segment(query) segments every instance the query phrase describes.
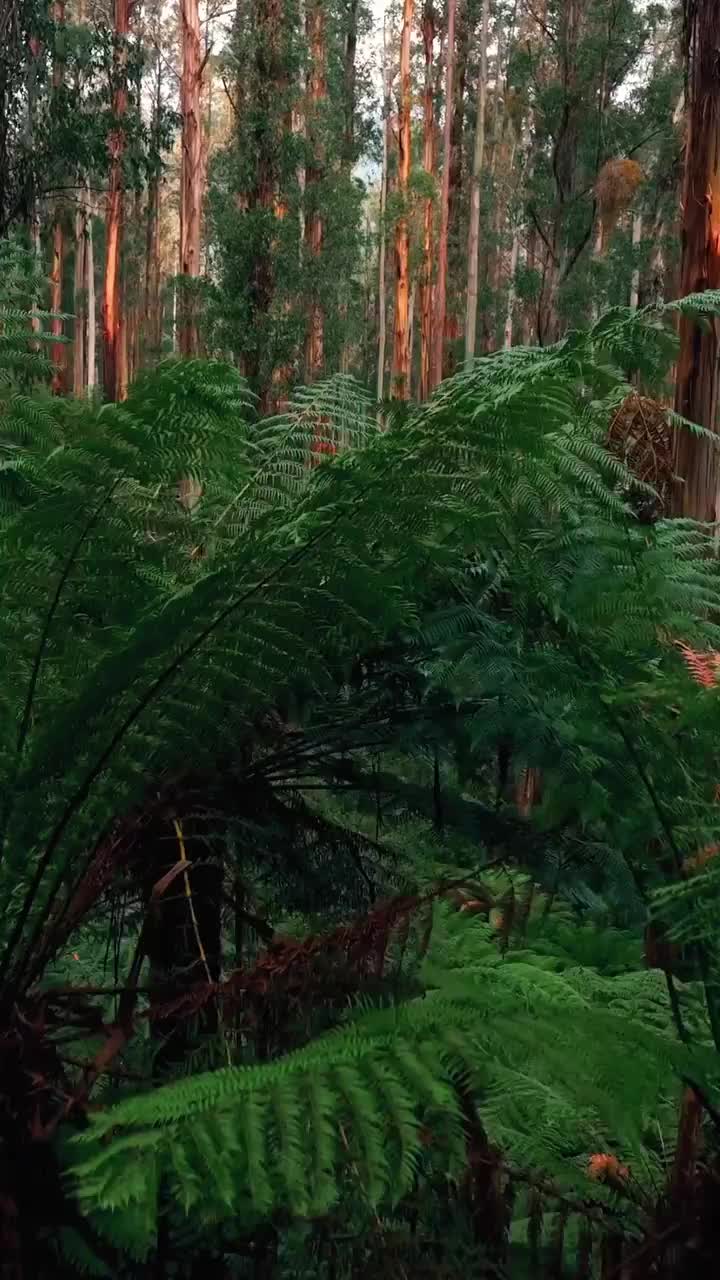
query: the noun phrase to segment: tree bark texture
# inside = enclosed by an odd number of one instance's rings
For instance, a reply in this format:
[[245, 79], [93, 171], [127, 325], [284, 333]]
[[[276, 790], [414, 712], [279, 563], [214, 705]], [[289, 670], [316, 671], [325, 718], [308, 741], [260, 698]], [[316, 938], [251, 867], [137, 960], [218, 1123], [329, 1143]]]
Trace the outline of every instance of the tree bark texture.
[[75, 218], [74, 308], [73, 384], [73, 394], [77, 397], [82, 397], [86, 391], [87, 304], [86, 289], [87, 267], [87, 230], [88, 212], [83, 202], [78, 202]]
[[503, 345], [506, 349], [512, 347], [514, 317], [516, 294], [516, 276], [519, 258], [520, 240], [520, 228], [517, 224], [514, 229], [510, 258], [508, 288], [506, 314], [504, 328]]
[[462, 337], [465, 314], [463, 295], [466, 273], [465, 251], [466, 241], [462, 216], [465, 175], [465, 158], [464, 135], [467, 105], [466, 86], [471, 34], [468, 0], [456, 0], [455, 31], [453, 50], [453, 79], [448, 202], [448, 238], [446, 304], [442, 377], [447, 377], [453, 372], [456, 364], [456, 349], [454, 345]]
[[107, 143], [110, 165], [106, 220], [105, 264], [103, 302], [103, 385], [106, 399], [112, 401], [124, 400], [127, 390], [125, 365], [122, 348], [123, 336], [121, 263], [122, 258], [124, 195], [123, 159], [126, 147], [125, 123], [128, 103], [127, 68], [127, 43], [130, 26], [130, 0], [114, 0], [114, 48], [112, 74], [112, 124]]
[[89, 186], [86, 189], [86, 207], [87, 211], [86, 228], [85, 262], [86, 282], [85, 286], [87, 313], [87, 331], [85, 363], [86, 367], [86, 383], [88, 395], [93, 394], [96, 384], [96, 349], [97, 345], [95, 272], [94, 257], [93, 222], [93, 212]]
[[[720, 45], [720, 7], [715, 0], [685, 0], [689, 96], [682, 221], [681, 295], [720, 288]], [[717, 432], [720, 323], [715, 316], [701, 325], [696, 317], [682, 315], [680, 325], [680, 349], [677, 370], [675, 407], [681, 414], [713, 432]], [[708, 442], [680, 430], [675, 435], [674, 450], [675, 470], [682, 482], [677, 486], [673, 503], [675, 514], [708, 521], [719, 518], [718, 487], [720, 476], [717, 450]]]
[[[52, 260], [50, 280], [50, 308], [53, 315], [50, 322], [51, 332], [54, 338], [62, 338], [63, 322], [61, 318], [64, 265], [64, 231], [59, 212], [57, 210], [52, 230]], [[51, 355], [54, 367], [51, 383], [51, 388], [54, 394], [59, 395], [64, 391], [64, 369], [65, 349], [61, 340], [52, 343]]]
[[446, 54], [444, 145], [443, 169], [440, 206], [440, 220], [433, 357], [432, 379], [434, 387], [442, 380], [445, 324], [447, 309], [447, 288], [450, 174], [451, 156], [452, 118], [456, 0], [448, 0], [448, 21]]
[[475, 355], [478, 298], [480, 214], [482, 177], [484, 160], [487, 86], [487, 52], [489, 21], [489, 0], [483, 0], [476, 124], [475, 133], [468, 238], [468, 251], [465, 330], [465, 368], [471, 368]]
[[395, 266], [396, 272], [392, 392], [395, 399], [409, 399], [410, 363], [411, 357], [409, 319], [410, 289], [410, 230], [408, 205], [411, 158], [411, 84], [410, 51], [414, 6], [414, 0], [404, 0], [400, 52], [399, 120], [398, 125], [398, 193], [400, 208], [395, 227]]
[[179, 332], [179, 349], [183, 356], [197, 356], [199, 348], [199, 337], [196, 298], [192, 292], [193, 284], [200, 274], [202, 204], [204, 191], [204, 155], [201, 101], [204, 61], [201, 55], [201, 38], [198, 0], [181, 0], [182, 72], [180, 95], [182, 127], [181, 193], [180, 216], [180, 251], [181, 273], [188, 285], [184, 297]]
[[426, 400], [432, 387], [431, 371], [433, 306], [433, 255], [435, 203], [434, 196], [435, 178], [435, 139], [433, 57], [436, 33], [435, 16], [432, 0], [428, 0], [424, 10], [422, 24], [425, 73], [423, 96], [423, 168], [433, 189], [425, 198], [423, 216], [423, 254], [421, 278], [419, 288], [420, 318], [420, 400]]
[[379, 221], [378, 282], [378, 342], [376, 388], [376, 398], [378, 402], [382, 401], [384, 393], [386, 349], [386, 228], [385, 224], [386, 218], [388, 183], [389, 148], [391, 92], [391, 72], [389, 62], [387, 44], [387, 30], [384, 24], [383, 33], [383, 142]]
[[310, 159], [306, 168], [305, 183], [306, 207], [305, 244], [308, 263], [311, 267], [310, 293], [306, 342], [306, 377], [309, 383], [321, 377], [324, 369], [324, 313], [319, 290], [323, 239], [323, 221], [320, 189], [324, 174], [324, 148], [322, 140], [323, 121], [322, 116], [327, 96], [326, 61], [326, 18], [323, 0], [312, 0], [307, 12], [307, 34], [310, 53], [310, 70], [308, 78], [308, 100], [307, 123], [310, 152]]
[[[51, 355], [54, 367], [51, 383], [51, 388], [54, 394], [61, 395], [65, 389], [65, 347], [62, 341], [63, 329], [62, 311], [64, 271], [65, 242], [62, 204], [58, 201], [55, 206], [52, 233], [52, 254], [50, 308], [54, 315], [50, 322], [51, 334], [59, 340], [52, 344]], [[65, 76], [64, 58], [57, 52], [53, 61], [52, 82], [53, 94], [57, 95], [61, 91]], [[62, 27], [65, 21], [65, 0], [54, 0], [52, 11], [53, 22], [57, 28]]]

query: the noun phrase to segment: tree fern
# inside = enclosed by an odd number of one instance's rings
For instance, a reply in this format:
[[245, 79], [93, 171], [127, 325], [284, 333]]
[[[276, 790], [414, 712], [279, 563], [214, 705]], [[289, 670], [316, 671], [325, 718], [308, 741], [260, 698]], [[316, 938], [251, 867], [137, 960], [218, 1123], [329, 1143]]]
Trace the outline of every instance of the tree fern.
[[[683, 521], [640, 528], [625, 501], [632, 477], [604, 447], [609, 419], [628, 393], [625, 359], [660, 368], [670, 346], [662, 314], [619, 311], [546, 351], [505, 351], [451, 380], [381, 434], [365, 402], [344, 380], [298, 396], [281, 420], [257, 427], [242, 379], [221, 363], [169, 362], [140, 381], [124, 406], [41, 405], [43, 420], [29, 424], [20, 452], [32, 479], [1, 519], [4, 656], [0, 752], [4, 799], [1, 835], [0, 1007], [10, 1012], [22, 1063], [42, 979], [61, 947], [125, 874], [141, 878], [145, 830], [188, 819], [232, 868], [233, 838], [284, 814], [294, 839], [275, 841], [298, 882], [313, 861], [296, 832], [309, 830], [312, 787], [353, 783], [379, 749], [433, 754], [437, 775], [454, 748], [462, 749], [478, 838], [551, 851], [558, 875], [570, 848], [614, 851], [641, 902], [716, 822], [709, 777], [716, 778], [711, 715], [682, 667], [676, 640], [698, 648], [717, 644], [718, 564], [707, 553], [707, 532]], [[344, 1193], [382, 1204], [408, 1191], [419, 1169], [458, 1173], [464, 1156], [467, 1088], [489, 1135], [510, 1159], [532, 1164], [585, 1191], [588, 1155], [605, 1149], [638, 1172], [658, 1159], [646, 1137], [648, 1115], [666, 1132], [675, 1098], [674, 1077], [706, 1069], [676, 1044], [660, 975], [597, 974], [561, 932], [541, 934], [528, 897], [525, 944], [475, 918], [472, 949], [446, 920], [447, 963], [426, 959], [426, 998], [367, 1013], [276, 1062], [200, 1074], [125, 1100], [94, 1117], [73, 1148], [80, 1202], [114, 1238], [145, 1254], [156, 1229], [159, 1186], [200, 1220], [255, 1223], [277, 1210], [319, 1216]], [[541, 768], [547, 784], [536, 818], [552, 835], [525, 824], [493, 793], [498, 745], [511, 742], [517, 766]], [[130, 962], [132, 1009], [104, 1040], [96, 1005], [83, 1010], [101, 1040], [93, 1068], [78, 1075], [70, 1109], [85, 1110], [89, 1081], [136, 1026], [138, 963]], [[43, 1123], [57, 1125], [60, 1070], [55, 1057], [42, 1093]], [[708, 1038], [692, 984], [678, 998], [692, 1007], [697, 1040]], [[203, 492], [191, 509], [177, 499], [180, 479], [192, 477]], [[37, 1097], [28, 1089], [15, 1126], [35, 1124]], [[315, 466], [317, 439], [339, 446], [332, 460]], [[140, 959], [146, 905], [134, 884]], [[618, 1117], [618, 1063], [628, 1068]], [[340, 844], [325, 822], [325, 851]]]
[[[444, 1169], [457, 1175], [463, 1163], [462, 1116], [453, 1082], [458, 1072], [471, 1078], [484, 1124], [510, 1160], [550, 1171], [566, 1186], [582, 1186], [590, 1152], [615, 1148], [641, 1180], [649, 1175], [654, 1157], [643, 1141], [649, 1121], [670, 1125], [676, 1093], [666, 1071], [703, 1073], [702, 1058], [692, 1058], [674, 1042], [669, 1016], [658, 1021], [653, 1011], [662, 1004], [661, 985], [652, 974], [589, 980], [583, 969], [552, 975], [530, 956], [503, 963], [495, 948], [469, 945], [476, 964], [445, 974], [430, 964], [427, 975], [433, 985], [423, 1000], [354, 1017], [350, 1024], [273, 1063], [252, 1068], [220, 1070], [129, 1099], [94, 1117], [89, 1130], [73, 1139], [78, 1194], [85, 1211], [136, 1212], [152, 1201], [153, 1187], [162, 1179], [186, 1212], [213, 1221], [240, 1213], [251, 1221], [283, 1206], [302, 1216], [326, 1213], [349, 1177], [371, 1204], [397, 1201], [412, 1186], [428, 1152], [421, 1125], [436, 1126]], [[623, 1061], [622, 1100], [616, 1090], [618, 1062]], [[155, 1228], [149, 1220], [147, 1246]], [[123, 1174], [131, 1160], [133, 1177]], [[526, 1068], [532, 1050], [532, 1076]]]

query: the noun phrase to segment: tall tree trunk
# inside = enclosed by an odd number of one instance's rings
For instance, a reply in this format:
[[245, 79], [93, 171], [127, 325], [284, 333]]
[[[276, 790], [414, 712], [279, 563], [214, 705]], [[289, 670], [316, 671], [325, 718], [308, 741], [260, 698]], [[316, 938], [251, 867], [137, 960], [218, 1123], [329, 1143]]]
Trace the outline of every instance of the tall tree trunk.
[[93, 394], [96, 384], [96, 304], [93, 225], [93, 210], [91, 201], [89, 185], [86, 189], [86, 206], [87, 210], [85, 258], [86, 277], [87, 334], [86, 349], [86, 382], [88, 395]]
[[411, 93], [410, 52], [414, 5], [414, 0], [404, 0], [400, 52], [400, 74], [398, 140], [398, 193], [400, 208], [395, 228], [395, 255], [396, 273], [392, 394], [397, 399], [409, 399], [410, 359], [409, 309], [410, 297], [410, 233], [408, 204], [411, 161]]
[[[420, 400], [426, 400], [431, 390], [433, 270], [434, 213], [435, 205], [433, 194], [429, 191], [424, 204], [422, 273], [419, 290], [420, 314]], [[425, 6], [422, 25], [424, 50], [425, 72], [423, 99], [423, 167], [430, 183], [435, 184], [435, 141], [433, 55], [436, 32], [434, 11], [432, 0], [428, 0]]]
[[439, 238], [432, 379], [434, 387], [442, 380], [445, 322], [447, 310], [447, 296], [449, 205], [453, 89], [456, 0], [448, 0], [448, 22], [446, 52], [444, 143], [443, 169], [440, 208], [440, 225]]
[[87, 266], [87, 234], [86, 227], [88, 215], [84, 202], [79, 199], [75, 217], [74, 311], [73, 385], [73, 394], [77, 397], [82, 397], [86, 391], [86, 350], [87, 308], [86, 288]]
[[376, 398], [378, 402], [382, 401], [384, 393], [386, 348], [386, 217], [388, 182], [391, 79], [391, 72], [387, 46], [387, 27], [384, 21], [383, 30], [383, 145], [379, 215], [378, 282], [378, 347], [376, 385]]
[[[35, 35], [31, 35], [28, 40], [27, 55], [25, 141], [27, 154], [32, 155], [34, 151], [38, 93], [38, 75], [42, 47], [39, 38]], [[30, 195], [28, 213], [28, 231], [38, 280], [42, 274], [42, 252], [40, 210], [37, 191], [34, 184]], [[42, 322], [38, 316], [33, 316], [31, 326], [33, 333], [41, 332]], [[31, 300], [31, 307], [37, 310], [41, 304], [36, 292]]]
[[487, 80], [487, 52], [489, 21], [489, 0], [483, 0], [477, 106], [468, 236], [468, 258], [465, 329], [465, 368], [471, 368], [475, 355], [478, 297], [479, 259], [479, 241], [481, 190], [485, 143]]
[[[340, 159], [341, 167], [346, 177], [350, 175], [357, 156], [355, 128], [357, 101], [357, 75], [356, 60], [357, 56], [359, 0], [348, 0], [344, 10], [345, 30], [343, 60], [343, 132]], [[348, 324], [349, 307], [346, 297], [342, 297], [338, 304], [338, 326], [343, 339], [340, 357], [340, 370], [348, 373], [353, 357], [352, 345]]]
[[[73, 372], [73, 393], [76, 398], [87, 395], [90, 382], [89, 354], [90, 348], [89, 318], [90, 292], [88, 285], [89, 264], [92, 260], [92, 206], [87, 176], [81, 168], [77, 174], [77, 204], [75, 218], [75, 254], [73, 292], [74, 329]], [[77, 24], [82, 26], [86, 22], [85, 0], [77, 0], [74, 17]], [[84, 84], [84, 71], [79, 67], [76, 74], [76, 92], [80, 97]], [[93, 307], [92, 325], [95, 325], [94, 298], [94, 285], [93, 281], [92, 303]], [[94, 381], [95, 346], [93, 334], [92, 356]]]
[[162, 344], [161, 277], [160, 246], [160, 178], [158, 173], [154, 172], [149, 180], [146, 234], [145, 290], [144, 309], [144, 332], [146, 352], [152, 353], [155, 358], [159, 357]]
[[[720, 287], [720, 62], [720, 7], [715, 0], [685, 0], [689, 98], [682, 223], [681, 295]], [[710, 431], [718, 431], [718, 360], [720, 353], [720, 322], [715, 316], [708, 323], [691, 316], [682, 316], [680, 324], [680, 348], [677, 371], [675, 406], [680, 413]], [[718, 493], [719, 472], [717, 450], [708, 442], [679, 429], [675, 434], [674, 451], [675, 471], [683, 483], [678, 485], [674, 498], [674, 513], [706, 521], [716, 520], [719, 514]]]
[[198, 0], [181, 0], [182, 72], [180, 95], [182, 126], [181, 196], [180, 207], [180, 251], [181, 273], [187, 286], [182, 299], [183, 304], [179, 335], [179, 347], [182, 355], [190, 357], [198, 354], [199, 338], [196, 296], [193, 292], [194, 282], [200, 274], [201, 256], [201, 218], [204, 189], [204, 155], [201, 102], [204, 61], [201, 57], [201, 38]]
[[[564, 0], [561, 7], [558, 50], [563, 107], [553, 146], [554, 207], [549, 232], [546, 238], [547, 251], [538, 308], [537, 326], [538, 340], [542, 346], [557, 341], [560, 336], [560, 319], [558, 301], [560, 288], [584, 247], [582, 241], [569, 255], [566, 240], [566, 223], [568, 208], [574, 198], [577, 181], [577, 165], [579, 138], [577, 79], [577, 54], [582, 8], [580, 0]], [[604, 108], [604, 101], [600, 98], [600, 113]], [[588, 241], [592, 234], [592, 225], [587, 234]]]
[[[301, 64], [298, 71], [298, 99], [293, 107], [292, 116], [292, 132], [304, 141], [306, 137], [306, 119], [307, 79], [305, 66]], [[297, 170], [297, 181], [300, 198], [299, 203], [299, 225], [298, 258], [301, 268], [303, 261], [305, 226], [305, 190], [306, 168], [301, 155]], [[298, 23], [301, 30], [305, 29], [306, 19], [305, 0], [298, 0]]]
[[[63, 222], [63, 212], [61, 204], [58, 200], [55, 205], [52, 238], [52, 258], [50, 308], [55, 313], [50, 323], [51, 333], [55, 338], [62, 339], [63, 333], [63, 320], [62, 322], [65, 242]], [[57, 395], [62, 394], [65, 388], [65, 347], [62, 341], [57, 341], [52, 344], [51, 355], [54, 367], [51, 385], [53, 393]], [[56, 53], [53, 64], [52, 80], [53, 94], [57, 96], [63, 85], [65, 72], [64, 59], [60, 53]], [[52, 11], [53, 22], [57, 28], [63, 26], [65, 21], [65, 0], [54, 0]]]
[[110, 160], [110, 167], [106, 222], [105, 265], [103, 301], [103, 379], [105, 398], [111, 401], [123, 400], [126, 392], [126, 385], [123, 352], [123, 333], [121, 264], [122, 258], [124, 190], [123, 159], [126, 147], [125, 121], [128, 103], [127, 70], [127, 41], [129, 33], [130, 0], [114, 0], [114, 47], [112, 77], [112, 125], [107, 143]]
[[504, 330], [503, 345], [506, 349], [512, 347], [514, 313], [516, 294], [515, 281], [519, 258], [520, 238], [520, 229], [517, 224], [514, 228], [510, 260], [507, 302]]
[[[52, 335], [56, 338], [62, 337], [63, 323], [61, 318], [64, 264], [64, 232], [59, 210], [56, 208], [52, 239], [52, 261], [50, 279], [50, 309], [54, 313], [50, 322]], [[51, 354], [54, 367], [51, 384], [52, 392], [57, 395], [62, 394], [64, 387], [64, 369], [65, 351], [63, 343], [58, 341], [52, 343]]]
[[310, 53], [310, 71], [308, 79], [308, 100], [307, 125], [309, 133], [310, 159], [306, 168], [305, 185], [306, 204], [305, 241], [308, 262], [311, 267], [310, 295], [306, 347], [306, 377], [309, 383], [321, 377], [324, 369], [324, 313], [320, 295], [320, 277], [323, 240], [323, 220], [320, 189], [324, 173], [324, 148], [322, 144], [322, 114], [327, 97], [326, 62], [326, 20], [324, 0], [311, 0], [307, 15], [307, 35]]
[[464, 291], [466, 271], [465, 253], [466, 241], [462, 219], [463, 188], [465, 169], [464, 133], [466, 113], [466, 83], [470, 45], [470, 17], [468, 0], [456, 0], [456, 19], [455, 30], [448, 205], [448, 253], [443, 361], [442, 377], [447, 377], [453, 372], [456, 364], [456, 343], [462, 334], [465, 315]]
[[124, 316], [126, 329], [125, 349], [126, 369], [126, 379], [129, 386], [135, 377], [139, 366], [141, 343], [141, 318], [142, 314], [141, 301], [142, 293], [141, 286], [142, 266], [140, 231], [143, 225], [142, 189], [138, 186], [133, 194], [128, 222], [132, 230], [130, 261], [131, 271], [131, 289], [126, 291]]

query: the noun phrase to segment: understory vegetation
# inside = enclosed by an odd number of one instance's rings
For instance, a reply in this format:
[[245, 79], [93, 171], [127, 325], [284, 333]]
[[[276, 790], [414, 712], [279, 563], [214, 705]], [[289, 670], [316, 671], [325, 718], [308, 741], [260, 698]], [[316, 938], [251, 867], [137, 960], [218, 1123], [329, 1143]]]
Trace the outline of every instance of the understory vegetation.
[[[169, 359], [136, 380], [123, 404], [51, 396], [45, 332], [27, 323], [33, 259], [11, 243], [3, 247], [0, 364], [0, 514], [3, 678], [0, 753], [0, 1270], [5, 1277], [410, 1277], [498, 1276], [622, 1280], [715, 1276], [720, 1216], [717, 788], [720, 573], [709, 526], [664, 516], [655, 489], [633, 463], [642, 441], [617, 449], [618, 421], [634, 422], [639, 386], [660, 390], [676, 351], [673, 317], [718, 310], [716, 293], [643, 309], [617, 308], [550, 347], [504, 349], [445, 381], [426, 403], [379, 409], [363, 387], [344, 374], [295, 392], [280, 414], [262, 418], [242, 376], [223, 362]], [[665, 430], [703, 433], [664, 409]]]

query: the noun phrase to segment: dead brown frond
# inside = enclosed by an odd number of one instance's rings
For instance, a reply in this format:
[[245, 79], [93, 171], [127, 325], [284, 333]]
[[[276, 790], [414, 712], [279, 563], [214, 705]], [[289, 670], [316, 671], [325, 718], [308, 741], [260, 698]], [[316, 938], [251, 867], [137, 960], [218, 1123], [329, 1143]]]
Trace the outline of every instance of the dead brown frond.
[[644, 177], [643, 169], [635, 160], [624, 158], [614, 158], [609, 160], [602, 166], [595, 184], [595, 195], [604, 234], [608, 233], [615, 225], [620, 214], [629, 208]]
[[650, 495], [638, 493], [636, 499], [640, 509], [638, 513], [648, 519], [656, 519], [668, 509], [673, 478], [672, 432], [668, 420], [667, 409], [657, 400], [632, 391], [620, 405], [611, 421], [606, 442], [610, 452], [625, 464], [639, 482], [652, 486], [658, 496], [654, 501]]

